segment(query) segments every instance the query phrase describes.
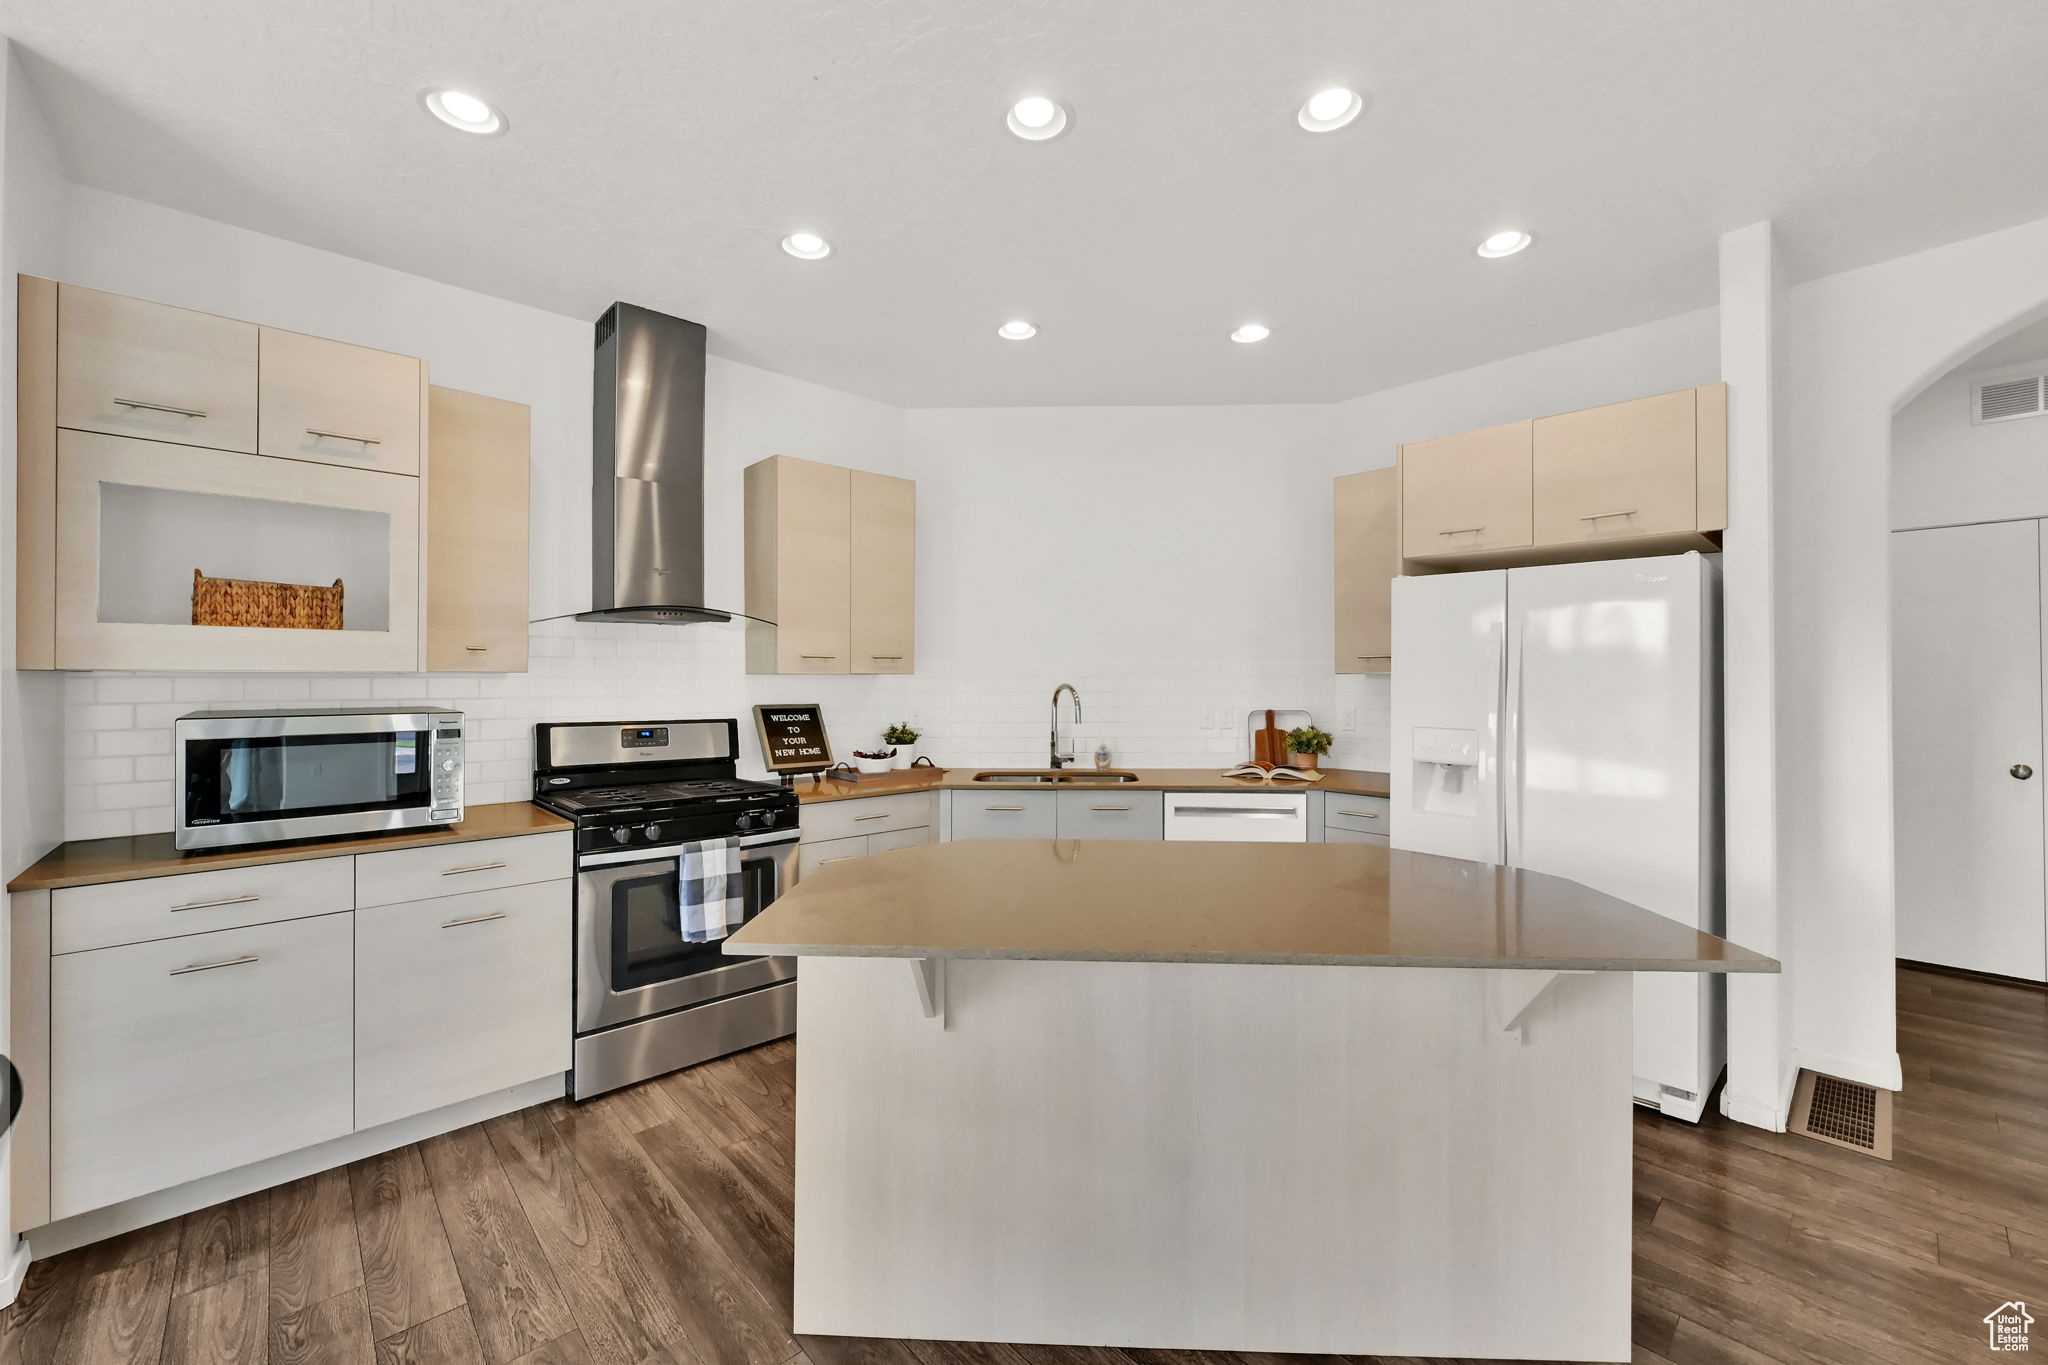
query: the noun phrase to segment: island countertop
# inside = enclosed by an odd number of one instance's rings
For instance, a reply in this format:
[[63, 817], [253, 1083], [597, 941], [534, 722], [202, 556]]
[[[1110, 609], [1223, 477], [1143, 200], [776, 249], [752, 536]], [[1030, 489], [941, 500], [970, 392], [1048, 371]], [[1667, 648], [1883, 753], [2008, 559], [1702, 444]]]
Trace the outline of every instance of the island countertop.
[[806, 878], [723, 944], [729, 954], [758, 955], [1698, 972], [1777, 972], [1778, 962], [1563, 877], [1369, 845], [1006, 840], [966, 840], [835, 862]]

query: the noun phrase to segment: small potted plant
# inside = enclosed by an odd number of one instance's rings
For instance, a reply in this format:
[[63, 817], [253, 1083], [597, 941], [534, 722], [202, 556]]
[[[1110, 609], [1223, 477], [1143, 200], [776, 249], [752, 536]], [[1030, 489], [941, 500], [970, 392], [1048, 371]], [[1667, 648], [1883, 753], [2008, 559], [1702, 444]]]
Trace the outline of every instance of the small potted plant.
[[1310, 725], [1292, 729], [1285, 735], [1293, 766], [1298, 768], [1312, 770], [1318, 767], [1319, 757], [1329, 751], [1333, 742], [1332, 736], [1322, 729]]
[[908, 724], [898, 722], [884, 730], [883, 741], [897, 750], [897, 767], [908, 767], [915, 757], [912, 751], [922, 733]]
[[892, 769], [898, 752], [894, 749], [885, 748], [871, 751], [863, 751], [855, 750], [852, 755], [859, 772], [866, 774], [886, 773]]

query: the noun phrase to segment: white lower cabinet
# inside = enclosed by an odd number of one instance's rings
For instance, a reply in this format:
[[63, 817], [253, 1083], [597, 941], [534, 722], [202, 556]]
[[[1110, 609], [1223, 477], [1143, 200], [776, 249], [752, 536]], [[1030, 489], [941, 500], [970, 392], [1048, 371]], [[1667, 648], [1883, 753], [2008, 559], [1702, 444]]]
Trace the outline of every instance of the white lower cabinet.
[[50, 1214], [55, 1220], [348, 1134], [354, 1125], [353, 916], [336, 914], [65, 954], [50, 961]]
[[361, 909], [355, 916], [355, 1126], [368, 1128], [521, 1083], [570, 1066], [572, 929], [570, 882], [552, 881]]
[[1158, 792], [1129, 792], [1093, 787], [1087, 789], [1063, 790], [1057, 793], [1057, 837], [1064, 839], [1093, 839], [1139, 841], [1157, 841], [1163, 838], [1163, 794]]
[[1051, 839], [1057, 836], [1057, 794], [1047, 791], [992, 790], [988, 791], [955, 791], [952, 795], [952, 817], [951, 840], [985, 838]]
[[1326, 827], [1322, 842], [1365, 844], [1381, 846], [1389, 846], [1388, 835], [1364, 832], [1338, 827]]

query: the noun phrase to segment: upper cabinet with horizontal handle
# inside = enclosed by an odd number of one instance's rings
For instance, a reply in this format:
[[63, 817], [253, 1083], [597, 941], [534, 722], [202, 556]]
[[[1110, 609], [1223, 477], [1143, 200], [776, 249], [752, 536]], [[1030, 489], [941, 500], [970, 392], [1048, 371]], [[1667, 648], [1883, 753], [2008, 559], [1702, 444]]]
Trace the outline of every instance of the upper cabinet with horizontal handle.
[[258, 449], [258, 327], [249, 323], [65, 284], [57, 287], [56, 421], [61, 427], [241, 452]]
[[1537, 544], [1558, 544], [1694, 531], [1697, 521], [1695, 392], [1689, 389], [1535, 420], [1533, 425], [1535, 540]]
[[259, 454], [416, 476], [420, 469], [424, 365], [418, 359], [268, 327], [260, 329]]
[[748, 672], [798, 674], [905, 673], [915, 671], [914, 580], [915, 486], [911, 481], [776, 455], [746, 469], [746, 612], [751, 618], [747, 633]]
[[1402, 445], [1399, 455], [1402, 485], [1401, 516], [1403, 554], [1410, 558], [1529, 547], [1532, 543], [1532, 421], [1521, 421], [1473, 432]]

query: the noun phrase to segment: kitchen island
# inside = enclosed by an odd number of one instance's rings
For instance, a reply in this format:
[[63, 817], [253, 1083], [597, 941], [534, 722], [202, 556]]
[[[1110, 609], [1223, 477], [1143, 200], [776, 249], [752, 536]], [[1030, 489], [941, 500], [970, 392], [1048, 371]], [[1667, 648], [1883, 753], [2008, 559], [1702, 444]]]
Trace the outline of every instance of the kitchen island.
[[1346, 1354], [1624, 1360], [1630, 1357], [1631, 971], [1776, 971], [1775, 962], [1558, 877], [1370, 846], [968, 840], [837, 863], [799, 885], [727, 942], [727, 952], [800, 955], [795, 1331], [815, 1334]]

